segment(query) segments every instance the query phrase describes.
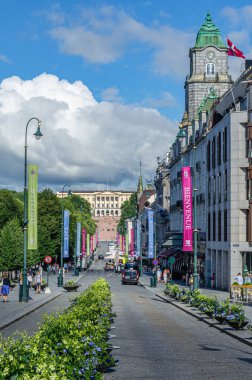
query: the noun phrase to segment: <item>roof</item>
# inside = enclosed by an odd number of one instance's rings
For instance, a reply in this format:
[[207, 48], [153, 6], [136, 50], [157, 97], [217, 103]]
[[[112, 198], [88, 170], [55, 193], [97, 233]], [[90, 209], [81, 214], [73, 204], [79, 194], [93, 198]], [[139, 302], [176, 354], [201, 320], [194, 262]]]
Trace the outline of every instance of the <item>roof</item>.
[[178, 248], [172, 247], [171, 248], [167, 248], [167, 249], [161, 252], [162, 253], [157, 256], [160, 258], [167, 258], [173, 256], [174, 256], [178, 253], [182, 251]]
[[201, 27], [197, 35], [196, 42], [194, 47], [197, 48], [202, 48], [208, 45], [216, 46], [217, 47], [222, 48], [226, 48], [221, 38], [221, 34], [219, 28], [213, 23], [212, 18], [210, 12], [208, 12], [204, 22]]
[[174, 246], [178, 247], [182, 247], [182, 235], [175, 235], [170, 237], [169, 237], [167, 241], [161, 245], [164, 247], [174, 247]]
[[206, 95], [205, 96], [201, 102], [198, 108], [198, 114], [203, 111], [210, 111], [213, 105], [219, 97], [218, 96], [214, 88], [215, 87], [210, 87], [209, 90], [208, 94]]

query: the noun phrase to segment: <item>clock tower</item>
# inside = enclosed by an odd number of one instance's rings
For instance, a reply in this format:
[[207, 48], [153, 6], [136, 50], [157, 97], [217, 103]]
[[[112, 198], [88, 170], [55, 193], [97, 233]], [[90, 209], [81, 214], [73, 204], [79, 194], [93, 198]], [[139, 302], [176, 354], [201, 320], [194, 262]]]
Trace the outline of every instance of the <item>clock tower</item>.
[[232, 83], [231, 77], [228, 73], [228, 63], [227, 48], [221, 38], [220, 30], [213, 22], [210, 13], [208, 12], [204, 22], [201, 27], [197, 35], [195, 46], [191, 48], [189, 53], [190, 63], [190, 73], [187, 77], [185, 83], [185, 107], [190, 123], [197, 115], [197, 111], [200, 104], [205, 95], [208, 93], [209, 89], [214, 87], [216, 94], [220, 96], [227, 91]]

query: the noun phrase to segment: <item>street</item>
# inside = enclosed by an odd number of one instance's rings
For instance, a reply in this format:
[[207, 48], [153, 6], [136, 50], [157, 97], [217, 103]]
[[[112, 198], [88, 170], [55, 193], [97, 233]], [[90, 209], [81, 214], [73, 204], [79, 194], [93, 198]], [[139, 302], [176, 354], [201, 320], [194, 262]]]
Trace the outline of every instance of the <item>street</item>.
[[[86, 273], [81, 282], [83, 290], [99, 277], [105, 277], [110, 283], [113, 296], [113, 310], [118, 314], [113, 325], [117, 328], [112, 332], [117, 336], [111, 339], [111, 343], [121, 347], [112, 353], [119, 362], [119, 366], [104, 375], [105, 380], [136, 379], [182, 379], [186, 378], [195, 379], [235, 379], [243, 377], [250, 378], [252, 367], [252, 349], [244, 344], [209, 326], [160, 299], [140, 285], [121, 285], [120, 274], [110, 273], [105, 273], [103, 269], [104, 261], [99, 259], [94, 270]], [[69, 299], [75, 296], [79, 293], [63, 293], [61, 296], [2, 331], [3, 336], [8, 336], [16, 330], [25, 330], [31, 335], [37, 328], [36, 323], [41, 321], [43, 313], [49, 313], [66, 308], [69, 304]]]

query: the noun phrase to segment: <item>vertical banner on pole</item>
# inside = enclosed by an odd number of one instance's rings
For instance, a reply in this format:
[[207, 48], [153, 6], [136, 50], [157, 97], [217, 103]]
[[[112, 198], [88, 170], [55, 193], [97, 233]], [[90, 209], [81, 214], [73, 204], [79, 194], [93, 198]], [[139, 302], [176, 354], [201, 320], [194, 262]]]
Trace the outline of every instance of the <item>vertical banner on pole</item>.
[[77, 228], [76, 235], [77, 233], [76, 237], [77, 241], [76, 242], [76, 257], [79, 257], [80, 256], [80, 252], [81, 248], [80, 249], [81, 235], [81, 223], [79, 222], [78, 221], [76, 226]]
[[141, 223], [138, 219], [136, 222], [136, 256], [138, 257], [140, 256], [141, 244], [140, 238], [141, 228], [140, 230]]
[[86, 246], [86, 252], [87, 256], [90, 256], [90, 234], [87, 234], [87, 239], [86, 244], [87, 248]]
[[28, 227], [28, 249], [37, 249], [37, 214], [37, 210], [38, 188], [38, 166], [36, 165], [28, 165], [28, 222], [29, 220]]
[[94, 240], [93, 239], [93, 235], [91, 235], [90, 240], [91, 252], [91, 256], [93, 254], [93, 250], [94, 250], [93, 244]]
[[125, 237], [126, 236], [122, 235], [122, 250], [125, 254]]
[[64, 258], [69, 258], [69, 212], [68, 210], [64, 210], [64, 223], [63, 228], [64, 234], [63, 255]]
[[125, 256], [128, 257], [129, 249], [129, 235], [128, 230], [125, 237]]
[[192, 184], [191, 171], [190, 167], [183, 167], [182, 170], [182, 190], [183, 212], [183, 251], [185, 252], [189, 251], [193, 251], [193, 220], [192, 197]]
[[154, 258], [154, 211], [152, 210], [147, 210], [148, 220], [148, 258]]
[[132, 229], [131, 227], [130, 231], [131, 238], [130, 243], [130, 255], [133, 256], [134, 256], [134, 242], [135, 236], [134, 238], [135, 234], [134, 236], [134, 229], [132, 225]]
[[85, 256], [86, 252], [86, 230], [84, 227], [82, 230], [82, 255]]

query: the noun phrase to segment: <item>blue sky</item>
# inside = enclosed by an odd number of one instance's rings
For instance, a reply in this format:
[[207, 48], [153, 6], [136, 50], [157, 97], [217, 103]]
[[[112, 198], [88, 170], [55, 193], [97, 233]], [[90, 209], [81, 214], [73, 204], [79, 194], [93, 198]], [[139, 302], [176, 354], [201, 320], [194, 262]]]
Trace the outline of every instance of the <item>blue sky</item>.
[[[1, 186], [19, 188], [23, 177], [18, 174], [19, 162], [22, 155], [22, 137], [13, 147], [12, 136], [18, 131], [14, 124], [22, 126], [32, 113], [41, 114], [48, 129], [39, 147], [32, 146], [31, 159], [37, 161], [40, 154], [41, 178], [42, 186], [58, 187], [62, 182], [71, 180], [77, 188], [103, 188], [108, 180], [112, 188], [133, 188], [137, 179], [139, 157], [142, 156], [144, 177], [149, 178], [155, 175], [156, 156], [164, 156], [174, 138], [184, 110], [184, 80], [189, 71], [188, 52], [194, 42], [208, 10], [212, 13], [213, 20], [220, 29], [224, 40], [226, 34], [247, 57], [251, 57], [252, 6], [246, 1], [182, 1], [178, 2], [138, 0], [132, 1], [13, 1], [0, 1], [0, 31], [1, 35], [0, 54], [0, 113], [0, 131], [6, 154], [15, 169], [7, 173], [2, 167]], [[230, 72], [235, 79], [240, 72], [242, 60], [230, 57]], [[56, 131], [62, 132], [57, 143], [53, 140]], [[78, 152], [70, 152], [72, 147], [78, 147]], [[38, 106], [34, 99], [42, 99]], [[46, 151], [51, 147], [54, 153]]]

